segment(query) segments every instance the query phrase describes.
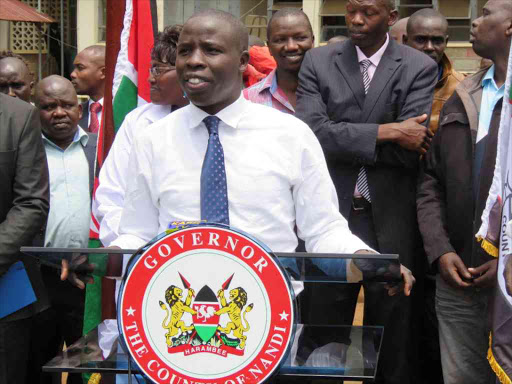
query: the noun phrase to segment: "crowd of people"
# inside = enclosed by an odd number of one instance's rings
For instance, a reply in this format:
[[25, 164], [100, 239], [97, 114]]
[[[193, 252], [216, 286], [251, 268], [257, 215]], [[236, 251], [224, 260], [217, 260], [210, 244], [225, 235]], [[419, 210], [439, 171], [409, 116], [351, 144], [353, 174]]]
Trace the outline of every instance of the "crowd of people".
[[[247, 231], [274, 250], [280, 252], [387, 253], [400, 255], [402, 288], [364, 282], [364, 324], [385, 326], [376, 384], [491, 384], [497, 380], [487, 360], [491, 290], [496, 281], [497, 260], [485, 252], [475, 238], [494, 173], [498, 133], [512, 33], [512, 0], [489, 0], [472, 24], [470, 41], [476, 54], [490, 61], [478, 72], [466, 77], [456, 71], [445, 51], [449, 39], [447, 19], [433, 8], [420, 9], [407, 19], [399, 20], [394, 0], [348, 0], [345, 15], [349, 38], [337, 37], [324, 46], [314, 48], [315, 38], [308, 16], [299, 9], [282, 8], [269, 19], [267, 44], [249, 37], [246, 27], [231, 14], [211, 9], [197, 12], [184, 25], [168, 26], [154, 40], [149, 77], [151, 102], [127, 114], [99, 174], [99, 186], [92, 200], [97, 133], [101, 123], [105, 82], [105, 47], [94, 45], [77, 54], [70, 80], [53, 74], [35, 84], [24, 58], [10, 52], [0, 53], [0, 279], [20, 257], [19, 246], [87, 247], [91, 209], [100, 223], [100, 240], [106, 248], [138, 249], [176, 221], [204, 220], [231, 225]], [[82, 335], [86, 281], [64, 271], [60, 275], [28, 258], [22, 258], [37, 299], [35, 303], [0, 319], [0, 383], [52, 383], [52, 375], [41, 373], [41, 366]], [[328, 286], [321, 284], [303, 293], [312, 296], [304, 323], [352, 325], [360, 284]], [[69, 375], [68, 383], [82, 383], [81, 375]], [[339, 265], [334, 261], [323, 270], [327, 274]], [[89, 100], [80, 104], [77, 95], [89, 96]]]

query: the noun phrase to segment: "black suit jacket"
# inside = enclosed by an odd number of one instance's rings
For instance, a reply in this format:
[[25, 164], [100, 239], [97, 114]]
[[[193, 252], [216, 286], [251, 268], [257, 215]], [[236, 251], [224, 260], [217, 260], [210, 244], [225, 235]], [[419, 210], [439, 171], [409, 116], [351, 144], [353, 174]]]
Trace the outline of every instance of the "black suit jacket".
[[89, 99], [81, 104], [82, 106], [82, 118], [78, 121], [79, 126], [87, 132], [89, 132]]
[[366, 165], [369, 188], [372, 200], [373, 219], [380, 252], [399, 254], [401, 262], [411, 269], [415, 269], [414, 259], [421, 246], [416, 217], [416, 179], [420, 156], [415, 152], [406, 150], [393, 143], [376, 144], [378, 124], [398, 122], [426, 113], [430, 115], [434, 88], [437, 78], [437, 64], [427, 56], [420, 52], [391, 40], [374, 75], [366, 96], [355, 46], [350, 40], [343, 43], [330, 45], [310, 50], [306, 55], [300, 71], [297, 98], [296, 116], [306, 122], [316, 134], [323, 148], [332, 178], [337, 190], [341, 213], [348, 219], [358, 173], [362, 165]]
[[[39, 113], [32, 105], [0, 93], [0, 276], [6, 272], [12, 263], [20, 260], [19, 247], [32, 244], [33, 238], [46, 220], [49, 208], [49, 193], [48, 172], [46, 156], [41, 138], [41, 131]], [[39, 298], [41, 288], [39, 268], [35, 260], [28, 258], [22, 258], [36, 294]], [[19, 319], [30, 316], [38, 305], [27, 307], [1, 320], [3, 321]]]

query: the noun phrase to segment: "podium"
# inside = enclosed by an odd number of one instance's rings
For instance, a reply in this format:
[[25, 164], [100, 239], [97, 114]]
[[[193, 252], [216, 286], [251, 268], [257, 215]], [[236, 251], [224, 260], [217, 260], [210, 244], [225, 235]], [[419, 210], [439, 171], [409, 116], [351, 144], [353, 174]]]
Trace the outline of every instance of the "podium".
[[[281, 382], [303, 382], [305, 378], [315, 379], [352, 380], [373, 383], [377, 370], [384, 327], [375, 327], [340, 325], [302, 324], [300, 314], [296, 317], [292, 343], [272, 379]], [[283, 253], [275, 252], [271, 254], [277, 259], [293, 283], [294, 291], [300, 291], [300, 285], [342, 284], [355, 283], [363, 281], [378, 284], [397, 284], [401, 281], [400, 266], [397, 255]], [[98, 373], [102, 374], [102, 383], [115, 383], [115, 374], [128, 374], [131, 382], [151, 382], [132, 376], [141, 373], [140, 369], [113, 334], [105, 331], [114, 327], [113, 323], [106, 321], [43, 366], [44, 372]], [[107, 257], [121, 257], [134, 254], [137, 250], [109, 250], [109, 256], [105, 254], [105, 249], [73, 249], [24, 247], [20, 250], [28, 257], [37, 258], [41, 264], [60, 269], [63, 258], [69, 261], [72, 272], [80, 274], [86, 271], [83, 264], [74, 265], [73, 261], [83, 254]], [[300, 301], [300, 292], [294, 301]], [[121, 276], [103, 276], [114, 278]], [[111, 348], [104, 348], [106, 343]]]

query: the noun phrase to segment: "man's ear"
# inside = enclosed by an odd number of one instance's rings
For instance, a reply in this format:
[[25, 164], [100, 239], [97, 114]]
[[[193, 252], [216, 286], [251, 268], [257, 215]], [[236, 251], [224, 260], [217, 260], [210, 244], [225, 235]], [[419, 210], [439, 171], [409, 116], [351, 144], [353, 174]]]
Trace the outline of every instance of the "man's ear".
[[241, 53], [240, 58], [240, 62], [239, 69], [241, 73], [245, 72], [246, 69], [248, 65], [250, 56], [248, 50], [245, 50]]
[[408, 40], [408, 36], [407, 34], [403, 34], [402, 37], [402, 41], [404, 45], [407, 45]]
[[398, 11], [396, 9], [391, 11], [390, 10], [388, 21], [388, 26], [390, 27], [392, 26], [398, 21], [399, 17]]
[[448, 35], [446, 35], [445, 40], [445, 45], [447, 45], [450, 39], [450, 36]]
[[512, 20], [509, 20], [509, 25], [506, 30], [506, 36], [508, 37], [512, 36]]
[[103, 66], [100, 68], [101, 74], [101, 80], [104, 80], [106, 77], [106, 70], [105, 66]]

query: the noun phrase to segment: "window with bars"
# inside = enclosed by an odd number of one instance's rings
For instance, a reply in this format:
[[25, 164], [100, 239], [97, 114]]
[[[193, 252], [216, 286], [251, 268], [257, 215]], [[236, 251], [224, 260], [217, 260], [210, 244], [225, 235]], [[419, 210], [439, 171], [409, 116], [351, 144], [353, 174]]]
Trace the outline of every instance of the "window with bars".
[[[12, 51], [22, 54], [34, 54], [39, 52], [39, 46], [41, 43], [42, 52], [47, 54], [47, 41], [45, 35], [48, 25], [43, 23], [42, 28], [43, 36], [41, 36], [37, 28], [36, 24], [32, 23], [18, 22], [10, 22], [10, 46]], [[60, 0], [40, 0], [41, 4], [41, 11], [59, 21], [61, 17], [60, 11]], [[64, 39], [66, 43], [74, 43], [70, 41], [69, 4], [69, 0], [63, 1], [64, 7], [63, 11], [64, 15]], [[25, 3], [37, 9], [38, 5], [38, 0], [21, 0]]]

